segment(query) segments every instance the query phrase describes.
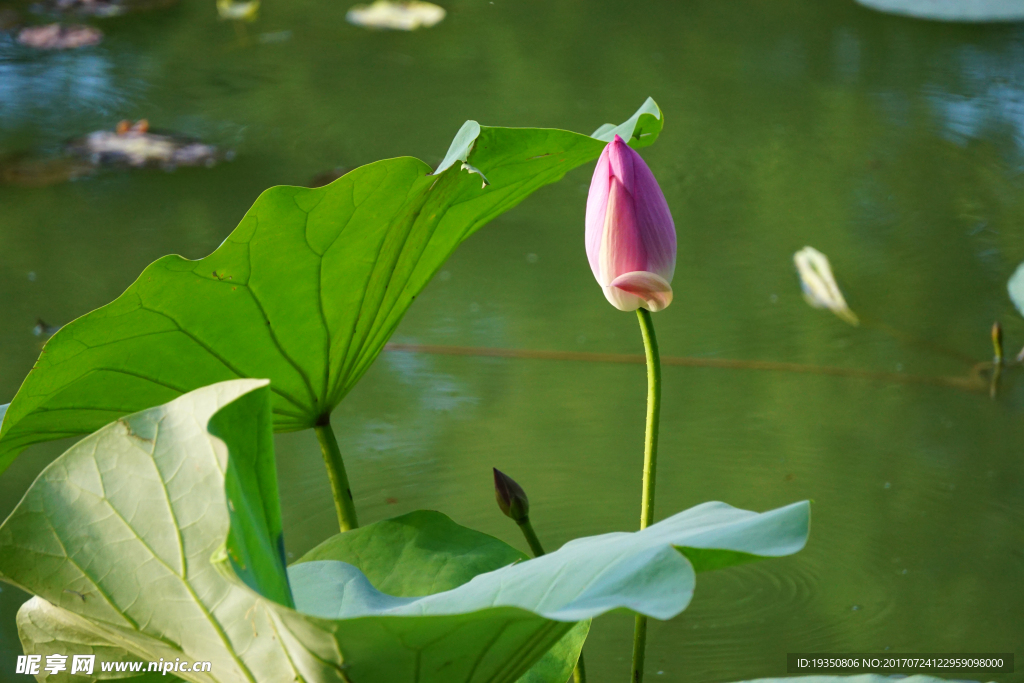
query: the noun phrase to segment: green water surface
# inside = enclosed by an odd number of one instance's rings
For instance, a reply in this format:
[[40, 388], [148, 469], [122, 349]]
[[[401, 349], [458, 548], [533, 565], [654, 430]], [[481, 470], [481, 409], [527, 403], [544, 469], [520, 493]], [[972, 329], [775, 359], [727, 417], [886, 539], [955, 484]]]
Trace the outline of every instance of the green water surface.
[[[449, 16], [435, 28], [412, 33], [373, 33], [344, 23], [347, 1], [265, 0], [260, 19], [241, 31], [217, 19], [213, 0], [186, 0], [170, 10], [103, 21], [104, 43], [71, 53], [38, 54], [0, 36], [0, 152], [58, 150], [63, 141], [129, 117], [236, 150], [236, 159], [213, 168], [110, 173], [44, 188], [0, 187], [0, 403], [10, 400], [41, 349], [36, 318], [57, 326], [114, 299], [150, 261], [170, 252], [197, 259], [216, 248], [262, 189], [275, 184], [306, 184], [319, 172], [404, 154], [437, 163], [463, 120], [590, 131], [606, 121], [624, 121], [649, 94], [663, 107], [667, 124], [659, 142], [644, 152], [675, 214], [679, 245], [674, 304], [654, 317], [664, 356], [771, 361], [893, 373], [890, 379], [759, 369], [665, 367], [658, 516], [711, 499], [758, 511], [813, 498], [812, 540], [800, 555], [699, 576], [694, 603], [678, 619], [650, 625], [648, 681], [709, 683], [784, 674], [789, 652], [1024, 652], [1024, 371], [1008, 368], [999, 398], [930, 380], [970, 375], [974, 363], [991, 360], [990, 325], [1002, 320], [1010, 356], [1024, 344], [1024, 321], [1008, 301], [1004, 283], [1024, 256], [1024, 27], [936, 25], [877, 14], [846, 0], [444, 0]], [[525, 543], [493, 502], [491, 466], [516, 477], [530, 495], [534, 527], [550, 550], [577, 536], [637, 528], [646, 380], [641, 365], [386, 352], [333, 416], [363, 523], [427, 507], [526, 549]], [[392, 340], [398, 343], [641, 354], [637, 317], [609, 307], [590, 273], [582, 243], [589, 166], [544, 189], [464, 243], [412, 308]], [[315, 435], [308, 431], [277, 438], [287, 548], [295, 558], [338, 529]], [[866, 323], [857, 329], [803, 302], [791, 259], [806, 244], [828, 254], [849, 302]], [[591, 683], [628, 680], [632, 618], [613, 614], [596, 621], [585, 650]], [[69, 445], [65, 442], [32, 447], [0, 478], [0, 517], [9, 513], [40, 469]], [[0, 586], [0, 681], [12, 680], [18, 645], [14, 616], [25, 595]], [[972, 678], [1024, 682], [1020, 673]]]

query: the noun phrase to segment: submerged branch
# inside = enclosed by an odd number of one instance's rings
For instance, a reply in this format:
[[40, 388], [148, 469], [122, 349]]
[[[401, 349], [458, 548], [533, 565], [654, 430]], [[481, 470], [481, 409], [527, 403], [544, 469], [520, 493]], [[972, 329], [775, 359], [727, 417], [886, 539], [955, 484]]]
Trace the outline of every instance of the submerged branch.
[[[771, 371], [859, 378], [894, 384], [910, 384], [940, 386], [972, 392], [988, 392], [989, 382], [984, 376], [991, 371], [991, 363], [984, 362], [973, 365], [968, 373], [962, 376], [930, 376], [796, 363], [755, 360], [662, 356], [661, 363], [666, 366], [673, 366]], [[522, 349], [388, 343], [384, 351], [420, 353], [440, 355], [534, 359], [629, 364], [646, 364], [645, 354], [623, 354]]]

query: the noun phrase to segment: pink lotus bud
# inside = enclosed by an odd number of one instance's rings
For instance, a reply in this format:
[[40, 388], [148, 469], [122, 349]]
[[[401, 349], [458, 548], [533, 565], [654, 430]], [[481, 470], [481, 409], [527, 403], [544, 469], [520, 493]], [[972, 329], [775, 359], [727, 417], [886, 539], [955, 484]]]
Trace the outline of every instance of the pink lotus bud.
[[586, 214], [586, 250], [591, 267], [609, 302], [619, 310], [630, 311], [643, 307], [652, 312], [660, 311], [671, 303], [673, 294], [670, 283], [674, 273], [676, 254], [676, 238], [673, 220], [663, 193], [649, 168], [640, 156], [617, 135], [603, 151], [597, 163], [590, 188]]

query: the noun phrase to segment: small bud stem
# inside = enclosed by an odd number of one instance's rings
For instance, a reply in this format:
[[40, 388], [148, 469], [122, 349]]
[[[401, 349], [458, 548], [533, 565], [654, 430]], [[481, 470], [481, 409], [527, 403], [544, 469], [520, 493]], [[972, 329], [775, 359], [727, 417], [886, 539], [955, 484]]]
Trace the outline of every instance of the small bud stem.
[[314, 429], [320, 444], [325, 463], [327, 468], [340, 528], [344, 532], [358, 527], [357, 515], [345, 467], [336, 438], [331, 428], [328, 419], [322, 424], [317, 424]]
[[[528, 518], [524, 518], [518, 525], [527, 541], [535, 558], [546, 554]], [[583, 655], [581, 651], [578, 661], [573, 671], [573, 683], [586, 683], [586, 676]]]
[[[661, 388], [661, 370], [659, 350], [650, 311], [640, 308], [637, 312], [645, 348], [648, 373], [648, 389], [644, 465], [640, 528], [644, 529], [653, 522], [654, 513], [658, 435], [659, 431]], [[630, 683], [641, 683], [643, 676], [647, 627], [647, 617], [637, 614], [635, 623], [632, 666]]]
[[525, 518], [518, 525], [527, 541], [534, 556], [534, 557], [544, 556], [545, 552], [530, 522], [529, 518]]

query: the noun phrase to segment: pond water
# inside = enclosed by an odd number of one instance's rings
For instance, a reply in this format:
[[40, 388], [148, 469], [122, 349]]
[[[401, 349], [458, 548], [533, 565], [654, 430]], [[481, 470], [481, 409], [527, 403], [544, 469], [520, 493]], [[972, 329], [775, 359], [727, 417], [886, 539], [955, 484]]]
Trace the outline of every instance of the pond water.
[[[413, 33], [374, 33], [345, 24], [346, 2], [265, 2], [260, 19], [241, 30], [217, 19], [213, 1], [185, 0], [173, 9], [103, 21], [104, 43], [75, 52], [38, 54], [0, 37], [0, 151], [55, 150], [67, 139], [138, 117], [236, 151], [235, 160], [210, 168], [112, 173], [42, 188], [0, 187], [0, 401], [10, 400], [41, 349], [36, 318], [57, 326], [117, 297], [148, 263], [169, 252], [197, 259], [216, 248], [262, 189], [275, 184], [307, 184], [319, 172], [407, 154], [437, 163], [463, 120], [590, 131], [606, 121], [624, 121], [650, 94], [666, 113], [665, 133], [644, 155], [661, 183], [678, 224], [679, 252], [674, 305], [654, 317], [664, 356], [770, 361], [885, 373], [876, 377], [742, 368], [666, 366], [657, 516], [715, 499], [758, 511], [812, 498], [814, 522], [809, 546], [798, 556], [700, 575], [692, 607], [669, 623], [651, 623], [648, 680], [692, 683], [785, 674], [786, 652], [1024, 652], [1024, 372], [1009, 367], [997, 399], [940, 378], [965, 378], [992, 354], [988, 327], [1001, 320], [1010, 356], [1024, 343], [1024, 322], [1009, 302], [1004, 284], [1024, 254], [1024, 27], [932, 24], [877, 14], [846, 0], [660, 0], [637, 5], [607, 0], [447, 0], [448, 17], [437, 27]], [[642, 365], [391, 352], [385, 352], [333, 416], [363, 523], [427, 507], [526, 549], [516, 529], [494, 505], [490, 468], [497, 465], [529, 492], [535, 529], [549, 549], [582, 535], [637, 528], [645, 388]], [[546, 188], [466, 241], [412, 308], [392, 339], [399, 343], [603, 353], [642, 353], [636, 318], [608, 306], [589, 272], [581, 235], [590, 165]], [[338, 529], [315, 436], [309, 431], [277, 438], [287, 546], [295, 558]], [[791, 255], [807, 244], [827, 254], [861, 326], [856, 328], [802, 301]], [[592, 682], [623, 681], [628, 675], [632, 618], [615, 614], [596, 621], [585, 650]], [[31, 447], [0, 479], [0, 516], [7, 515], [40, 469], [69, 444]], [[25, 596], [5, 585], [0, 590], [0, 680], [11, 678], [18, 646], [14, 615]], [[1024, 681], [1020, 672], [993, 679]]]

